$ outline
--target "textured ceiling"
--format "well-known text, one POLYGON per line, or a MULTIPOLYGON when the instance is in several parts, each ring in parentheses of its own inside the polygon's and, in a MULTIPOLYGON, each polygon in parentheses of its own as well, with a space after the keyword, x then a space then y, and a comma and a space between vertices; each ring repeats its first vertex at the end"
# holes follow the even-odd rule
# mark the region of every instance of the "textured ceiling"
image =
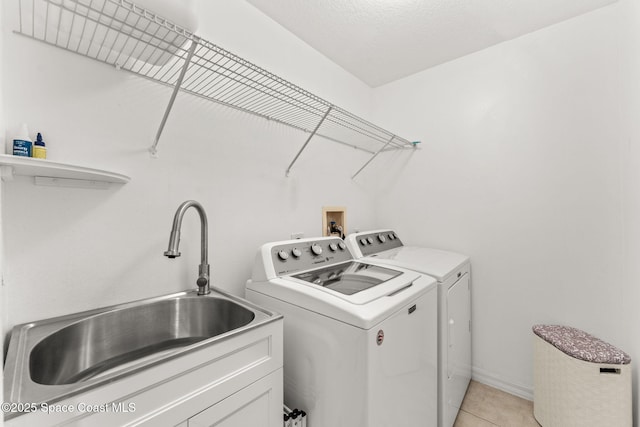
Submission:
POLYGON ((617 0, 246 0, 257 8, 314 48, 373 88, 442 63, 590 11, 617 0))

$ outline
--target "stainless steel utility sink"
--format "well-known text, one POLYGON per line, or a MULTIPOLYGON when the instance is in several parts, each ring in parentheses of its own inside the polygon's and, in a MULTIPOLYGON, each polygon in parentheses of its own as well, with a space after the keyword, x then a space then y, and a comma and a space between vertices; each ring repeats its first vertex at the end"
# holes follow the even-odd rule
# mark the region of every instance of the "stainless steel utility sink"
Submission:
POLYGON ((219 291, 199 297, 195 291, 188 291, 16 326, 12 330, 5 366, 5 399, 14 402, 53 402, 94 387, 205 346, 220 342, 226 338, 276 319, 281 316, 262 309, 249 302, 219 291))

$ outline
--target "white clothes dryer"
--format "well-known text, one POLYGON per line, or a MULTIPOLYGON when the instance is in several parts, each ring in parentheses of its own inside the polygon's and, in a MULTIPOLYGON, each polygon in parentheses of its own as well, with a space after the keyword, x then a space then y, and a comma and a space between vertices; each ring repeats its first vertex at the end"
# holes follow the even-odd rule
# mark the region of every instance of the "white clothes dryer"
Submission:
POLYGON ((438 426, 443 427, 452 427, 456 418, 471 378, 471 299, 470 262, 467 256, 442 250, 404 245, 396 233, 392 230, 384 229, 350 234, 346 239, 346 244, 356 258, 366 262, 374 262, 389 266, 404 268, 434 277, 438 283, 438 345, 439 349, 438 364, 438 426))
POLYGON ((266 243, 260 248, 255 260, 252 277, 246 284, 246 298, 256 303, 284 315, 284 387, 286 405, 306 410, 308 427, 391 427, 417 425, 427 427, 437 427, 437 285, 433 278, 398 268, 383 266, 378 263, 355 261, 343 241, 337 236, 266 243))

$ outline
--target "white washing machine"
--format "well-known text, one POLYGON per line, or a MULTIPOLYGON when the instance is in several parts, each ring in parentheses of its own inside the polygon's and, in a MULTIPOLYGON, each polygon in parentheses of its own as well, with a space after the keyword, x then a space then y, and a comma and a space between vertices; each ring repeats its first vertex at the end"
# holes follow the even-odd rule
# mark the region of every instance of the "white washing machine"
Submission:
POLYGON ((350 234, 346 239, 347 246, 356 258, 366 262, 375 262, 395 267, 400 267, 431 276, 437 280, 439 299, 438 307, 439 315, 438 339, 439 345, 438 372, 438 426, 443 427, 451 427, 454 423, 471 378, 471 307, 470 262, 467 256, 451 252, 434 249, 410 246, 404 246, 397 234, 392 230, 377 230, 350 234))
POLYGON ((257 254, 251 279, 246 286, 247 299, 284 315, 284 385, 286 406, 301 408, 308 413, 308 427, 360 427, 437 426, 437 285, 433 278, 397 268, 382 266, 377 263, 355 261, 343 241, 335 237, 274 242, 263 245, 257 254))

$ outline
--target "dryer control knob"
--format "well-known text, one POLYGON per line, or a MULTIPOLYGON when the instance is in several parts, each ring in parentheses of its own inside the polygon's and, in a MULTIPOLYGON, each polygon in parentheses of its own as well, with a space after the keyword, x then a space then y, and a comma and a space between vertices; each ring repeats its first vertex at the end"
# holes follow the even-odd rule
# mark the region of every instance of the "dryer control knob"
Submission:
POLYGON ((379 242, 381 243, 385 243, 386 241, 386 239, 384 235, 380 234, 378 237, 379 242))
POLYGON ((322 249, 319 245, 314 243, 315 244, 312 244, 310 248, 312 253, 313 254, 318 255, 322 254, 322 249))
POLYGON ((367 237, 367 239, 366 239, 369 244, 373 244, 373 238, 371 237, 367 237))
POLYGON ((391 240, 394 240, 395 239, 395 235, 393 233, 389 233, 388 236, 391 240))
POLYGON ((333 243, 329 244, 329 249, 333 252, 335 252, 338 248, 337 244, 333 243))
POLYGON ((362 246, 366 246, 367 244, 367 243, 366 239, 362 238, 360 239, 360 243, 362 246))
POLYGON ((278 255, 279 259, 283 261, 289 258, 289 256, 287 252, 283 250, 282 250, 278 252, 278 255))
POLYGON ((345 250, 346 248, 346 244, 342 242, 340 242, 339 241, 338 246, 340 250, 345 250))
POLYGON ((302 255, 302 253, 298 248, 294 248, 291 253, 292 253, 293 257, 298 258, 302 255))

